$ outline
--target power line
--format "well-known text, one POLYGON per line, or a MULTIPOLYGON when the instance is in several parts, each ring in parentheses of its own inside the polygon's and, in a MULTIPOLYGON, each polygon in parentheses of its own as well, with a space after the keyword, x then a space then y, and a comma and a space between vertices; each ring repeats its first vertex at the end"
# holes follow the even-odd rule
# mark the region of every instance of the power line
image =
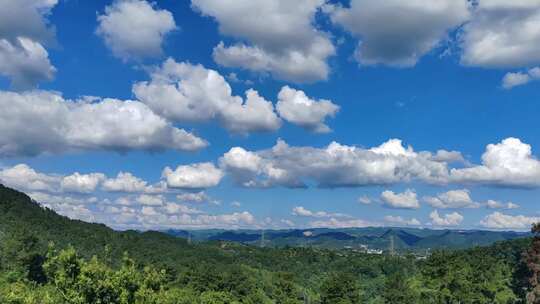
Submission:
POLYGON ((394 237, 392 234, 390 237, 390 241, 389 250, 391 256, 395 255, 394 241, 394 237))

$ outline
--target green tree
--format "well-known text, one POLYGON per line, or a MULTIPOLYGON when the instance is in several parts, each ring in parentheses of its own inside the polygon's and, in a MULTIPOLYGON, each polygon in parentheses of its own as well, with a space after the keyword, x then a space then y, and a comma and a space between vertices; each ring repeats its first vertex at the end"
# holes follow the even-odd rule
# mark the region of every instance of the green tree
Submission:
POLYGON ((536 223, 532 225, 531 232, 535 235, 530 246, 524 254, 523 258, 526 264, 529 271, 529 276, 528 281, 529 285, 528 292, 526 296, 527 302, 529 304, 536 304, 540 303, 540 223, 536 223))
POLYGON ((12 278, 17 279, 21 279, 23 278, 40 283, 45 282, 46 278, 42 267, 45 257, 39 252, 39 240, 34 234, 23 228, 16 228, 11 237, 4 240, 2 247, 2 253, 6 271, 11 273, 12 278))
POLYGON ((295 278, 293 274, 288 272, 279 272, 274 275, 272 284, 273 288, 272 299, 275 300, 276 304, 303 304, 303 295, 301 291, 295 283, 295 278))
POLYGON ((352 274, 348 273, 332 273, 323 283, 321 287, 321 304, 355 304, 360 303, 360 290, 357 282, 355 278, 352 274))
POLYGON ((234 304, 241 303, 234 300, 232 295, 231 294, 226 292, 212 291, 208 291, 203 293, 202 293, 200 297, 200 304, 234 304))
POLYGON ((413 304, 417 303, 417 296, 411 286, 410 282, 402 272, 399 271, 387 277, 386 281, 384 286, 383 297, 385 303, 394 304, 413 304))

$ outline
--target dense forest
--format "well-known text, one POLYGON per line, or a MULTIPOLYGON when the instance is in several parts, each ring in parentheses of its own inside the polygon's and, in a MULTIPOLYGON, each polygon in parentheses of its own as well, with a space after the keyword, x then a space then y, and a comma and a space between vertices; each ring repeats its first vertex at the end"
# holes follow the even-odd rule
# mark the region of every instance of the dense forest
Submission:
MULTIPOLYGON (((184 239, 157 232, 115 231, 103 225, 71 220, 37 204, 24 194, 0 185, 0 303, 48 304, 57 303, 154 303, 158 304, 293 303, 348 304, 357 303, 540 303, 540 288, 537 275, 540 271, 540 238, 524 238, 499 242, 487 247, 477 247, 464 250, 436 250, 424 260, 408 254, 392 255, 373 255, 347 250, 335 250, 301 247, 264 248, 223 241, 213 241, 191 244, 184 239)), ((534 226, 532 232, 539 233, 540 227, 534 226)))

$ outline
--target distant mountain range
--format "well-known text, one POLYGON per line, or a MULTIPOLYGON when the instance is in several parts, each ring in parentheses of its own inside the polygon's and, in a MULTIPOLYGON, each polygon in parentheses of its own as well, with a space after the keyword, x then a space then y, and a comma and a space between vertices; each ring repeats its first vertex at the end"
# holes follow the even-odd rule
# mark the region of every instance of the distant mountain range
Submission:
POLYGON ((162 240, 166 244, 171 244, 183 250, 191 247, 184 241, 188 238, 197 243, 207 243, 204 241, 225 241, 269 247, 310 247, 332 249, 350 248, 355 249, 366 248, 382 250, 390 249, 391 243, 396 251, 425 251, 429 249, 461 249, 476 246, 486 246, 495 242, 531 236, 530 233, 505 231, 459 230, 441 230, 410 228, 378 227, 335 229, 320 228, 314 229, 266 230, 226 230, 216 229, 188 231, 184 230, 175 230, 161 231, 166 233, 127 231, 123 232, 115 231, 101 224, 93 224, 69 219, 39 205, 23 193, 4 187, 0 183, 0 237, 16 227, 32 231, 42 239, 45 245, 51 241, 57 244, 71 244, 89 254, 94 253, 106 244, 112 244, 120 256, 123 251, 136 252, 142 255, 144 250, 148 250, 155 254, 156 240, 162 240))
POLYGON ((384 227, 368 227, 366 228, 354 228, 334 229, 326 228, 279 230, 264 230, 264 237, 263 230, 221 230, 217 229, 205 230, 169 230, 164 232, 171 235, 183 238, 190 238, 194 241, 214 241, 218 240, 273 247, 294 246, 304 246, 333 249, 346 248, 356 249, 365 248, 385 250, 389 249, 392 243, 395 250, 402 251, 422 251, 434 249, 460 249, 472 247, 489 245, 495 242, 531 236, 529 232, 468 230, 443 230, 412 228, 384 227))

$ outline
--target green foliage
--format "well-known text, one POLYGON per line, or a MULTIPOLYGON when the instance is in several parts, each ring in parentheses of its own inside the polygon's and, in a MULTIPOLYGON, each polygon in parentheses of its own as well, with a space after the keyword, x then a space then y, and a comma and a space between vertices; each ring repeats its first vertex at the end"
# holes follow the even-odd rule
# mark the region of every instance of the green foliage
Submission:
POLYGON ((321 304, 350 304, 359 303, 360 299, 360 290, 356 278, 352 274, 346 273, 332 273, 323 283, 321 287, 321 304))
POLYGON ((535 304, 540 303, 540 222, 533 225, 531 230, 535 235, 532 242, 530 247, 524 254, 524 262, 527 272, 527 278, 526 285, 527 289, 526 298, 526 304, 535 304))
POLYGON ((411 286, 409 279, 405 276, 403 272, 396 272, 389 275, 386 279, 384 287, 384 291, 382 297, 385 303, 402 304, 413 304, 417 303, 418 299, 417 295, 411 286))
POLYGON ((210 242, 190 245, 184 240, 156 232, 114 231, 104 226, 71 220, 39 206, 21 193, 0 186, 0 303, 15 304, 259 304, 285 304, 428 303, 525 303, 525 294, 531 291, 530 268, 540 264, 536 250, 529 251, 530 259, 525 262, 520 258, 531 243, 529 239, 506 241, 489 246, 457 251, 436 251, 426 260, 418 260, 412 256, 369 255, 352 251, 329 250, 313 248, 260 248, 225 242, 210 242))

